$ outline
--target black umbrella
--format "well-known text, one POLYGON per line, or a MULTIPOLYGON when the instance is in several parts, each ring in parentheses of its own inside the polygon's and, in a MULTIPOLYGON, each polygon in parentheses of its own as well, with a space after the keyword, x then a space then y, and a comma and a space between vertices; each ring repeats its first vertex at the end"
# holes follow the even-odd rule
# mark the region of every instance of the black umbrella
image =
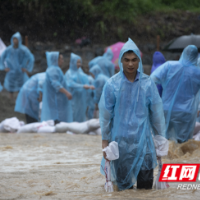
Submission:
POLYGON ((192 34, 191 35, 187 35, 179 37, 169 42, 163 49, 165 51, 178 52, 182 52, 185 47, 189 45, 195 45, 198 49, 199 52, 200 50, 200 35, 196 35, 192 34))

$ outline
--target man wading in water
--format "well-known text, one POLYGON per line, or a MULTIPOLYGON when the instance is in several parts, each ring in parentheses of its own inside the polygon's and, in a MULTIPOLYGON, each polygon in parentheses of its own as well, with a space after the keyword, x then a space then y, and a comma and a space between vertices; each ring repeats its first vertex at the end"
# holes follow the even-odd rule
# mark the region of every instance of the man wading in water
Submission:
MULTIPOLYGON (((120 53, 119 60, 120 72, 109 79, 105 85, 104 88, 99 105, 100 117, 100 122, 102 134, 102 148, 105 148, 112 141, 117 141, 119 148, 119 159, 111 162, 111 178, 114 184, 118 186, 119 190, 131 189, 137 180, 137 189, 151 189, 153 182, 153 170, 157 164, 156 154, 152 134, 165 136, 165 123, 162 102, 155 84, 150 77, 143 73, 141 57, 139 49, 131 39, 129 39, 122 48, 120 53)), ((102 162, 103 168, 105 163, 106 155, 104 151, 102 162)))

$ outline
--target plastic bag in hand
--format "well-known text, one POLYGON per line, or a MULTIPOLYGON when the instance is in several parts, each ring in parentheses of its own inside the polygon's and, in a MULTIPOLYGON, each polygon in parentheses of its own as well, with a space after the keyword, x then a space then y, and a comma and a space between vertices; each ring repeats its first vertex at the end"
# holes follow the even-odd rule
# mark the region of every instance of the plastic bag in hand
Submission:
POLYGON ((110 145, 108 146, 101 151, 104 151, 106 154, 106 158, 111 161, 114 160, 118 159, 119 158, 119 154, 118 143, 114 141, 108 144, 110 145))

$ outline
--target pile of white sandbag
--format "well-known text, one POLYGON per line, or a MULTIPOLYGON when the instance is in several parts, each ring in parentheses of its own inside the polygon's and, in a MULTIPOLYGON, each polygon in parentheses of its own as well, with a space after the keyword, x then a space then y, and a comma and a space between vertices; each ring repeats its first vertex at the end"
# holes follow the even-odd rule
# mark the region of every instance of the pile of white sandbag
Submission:
POLYGON ((32 123, 28 124, 24 125, 26 124, 22 121, 20 121, 15 117, 10 118, 6 119, 0 123, 0 133, 51 133, 55 132, 55 130, 54 121, 52 120, 41 122, 32 123))
POLYGON ((97 135, 101 135, 101 131, 100 126, 99 119, 92 119, 85 122, 80 123, 78 122, 72 122, 70 123, 62 122, 56 125, 56 129, 55 131, 59 133, 66 133, 66 132, 70 134, 72 133, 75 134, 82 134, 97 135))
POLYGON ((56 133, 54 132, 60 133, 77 134, 78 134, 101 135, 101 131, 100 126, 99 119, 92 119, 88 121, 80 123, 78 122, 73 122, 69 123, 63 122, 60 123, 55 126, 54 120, 50 120, 41 122, 37 122, 24 125, 26 124, 22 121, 20 121, 15 117, 11 118, 6 119, 0 123, 0 133, 50 133, 56 133))

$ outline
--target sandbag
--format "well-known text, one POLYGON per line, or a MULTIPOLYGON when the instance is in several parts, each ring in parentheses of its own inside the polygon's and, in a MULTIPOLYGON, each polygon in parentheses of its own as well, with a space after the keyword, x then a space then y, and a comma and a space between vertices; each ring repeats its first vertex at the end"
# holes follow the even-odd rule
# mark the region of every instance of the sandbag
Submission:
POLYGON ((20 128, 17 133, 37 133, 38 131, 41 127, 54 126, 54 122, 53 120, 49 120, 47 121, 41 122, 37 122, 28 124, 21 127, 20 128))
POLYGON ((88 124, 87 120, 86 122, 78 123, 80 122, 74 122, 68 123, 62 122, 56 125, 56 132, 60 133, 69 132, 67 131, 77 134, 81 134, 88 133, 89 131, 88 124))
POLYGON ((91 130, 95 130, 99 128, 100 128, 100 124, 99 119, 92 119, 87 121, 88 124, 88 128, 91 130))
POLYGON ((55 126, 42 126, 44 127, 40 127, 37 131, 37 133, 54 133, 55 131, 55 126))
POLYGON ((19 131, 17 130, 21 128, 21 125, 22 127, 24 123, 20 122, 16 117, 11 117, 13 118, 4 119, 6 120, 2 121, 2 123, 1 123, 3 128, 3 132, 9 132, 13 133, 19 131))
POLYGON ((101 128, 99 128, 94 131, 96 134, 97 135, 101 135, 101 128))

